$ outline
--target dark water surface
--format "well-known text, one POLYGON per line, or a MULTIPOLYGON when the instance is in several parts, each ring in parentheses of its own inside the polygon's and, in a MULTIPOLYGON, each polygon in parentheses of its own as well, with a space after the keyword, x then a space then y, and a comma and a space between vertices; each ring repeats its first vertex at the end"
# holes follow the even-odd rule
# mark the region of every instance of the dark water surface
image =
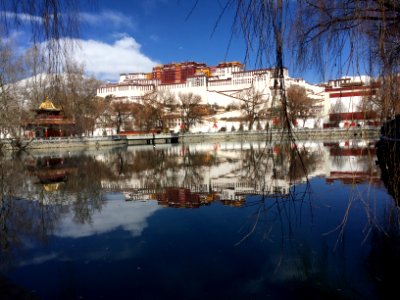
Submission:
POLYGON ((389 295, 397 290, 400 265, 398 208, 382 182, 373 142, 341 142, 337 143, 312 144, 286 145, 265 146, 261 143, 229 143, 147 147, 95 151, 90 153, 26 153, 1 157, 1 197, 0 299, 395 299, 389 295))

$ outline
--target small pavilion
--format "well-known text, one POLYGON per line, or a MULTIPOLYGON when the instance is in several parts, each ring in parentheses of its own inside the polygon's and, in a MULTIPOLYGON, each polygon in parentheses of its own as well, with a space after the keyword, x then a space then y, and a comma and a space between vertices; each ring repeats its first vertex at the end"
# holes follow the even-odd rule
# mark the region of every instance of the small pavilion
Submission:
POLYGON ((36 114, 34 119, 26 123, 24 127, 25 134, 30 137, 43 138, 56 137, 71 136, 74 132, 75 122, 65 117, 61 109, 58 108, 46 97, 39 107, 39 108, 35 110, 36 114))

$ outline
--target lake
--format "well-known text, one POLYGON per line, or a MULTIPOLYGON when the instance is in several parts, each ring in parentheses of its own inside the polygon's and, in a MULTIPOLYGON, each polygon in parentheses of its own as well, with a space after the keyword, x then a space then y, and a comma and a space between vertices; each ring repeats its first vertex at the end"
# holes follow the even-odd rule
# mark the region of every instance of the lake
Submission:
POLYGON ((0 274, 0 299, 390 299, 393 292, 397 293, 398 272, 400 268, 399 209, 381 178, 374 141, 353 140, 324 143, 275 144, 227 142, 204 144, 143 146, 82 152, 74 151, 18 153, 1 155, 0 274))

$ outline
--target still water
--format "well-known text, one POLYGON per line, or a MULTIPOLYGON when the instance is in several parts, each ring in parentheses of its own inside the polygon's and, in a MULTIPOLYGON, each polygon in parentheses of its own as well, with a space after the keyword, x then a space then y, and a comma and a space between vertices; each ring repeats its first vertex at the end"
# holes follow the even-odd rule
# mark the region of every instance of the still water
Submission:
POLYGON ((122 149, 107 149, 90 152, 23 153, 1 156, 0 299, 388 299, 396 289, 400 267, 398 207, 382 181, 373 141, 342 141, 328 143, 284 144, 266 145, 262 143, 219 143, 211 144, 139 146, 122 149))

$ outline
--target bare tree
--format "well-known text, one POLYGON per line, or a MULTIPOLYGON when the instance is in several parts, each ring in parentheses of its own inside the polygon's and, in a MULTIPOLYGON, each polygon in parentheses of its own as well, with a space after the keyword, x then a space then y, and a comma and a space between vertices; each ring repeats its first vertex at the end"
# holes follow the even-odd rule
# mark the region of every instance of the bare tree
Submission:
POLYGON ((116 132, 119 133, 123 130, 131 130, 134 121, 133 117, 136 105, 136 104, 126 102, 116 99, 112 97, 108 97, 106 101, 110 101, 110 105, 108 110, 102 115, 103 120, 104 118, 103 126, 116 128, 116 132))
POLYGON ((157 125, 157 115, 153 106, 147 104, 133 103, 132 106, 132 114, 134 119, 134 123, 135 127, 141 130, 148 131, 155 128, 157 125))
POLYGON ((244 90, 240 93, 238 97, 240 101, 240 107, 243 112, 245 119, 248 123, 249 130, 252 130, 254 124, 258 118, 260 112, 262 108, 265 103, 262 92, 254 88, 254 85, 249 88, 244 90))
MULTIPOLYGON (((52 74, 54 76, 45 76, 47 83, 40 87, 46 87, 46 93, 51 99, 55 98, 57 90, 59 86, 60 75, 65 57, 66 53, 72 48, 72 39, 66 39, 66 37, 75 37, 78 35, 79 19, 79 11, 80 1, 73 0, 69 1, 55 0, 8 0, 4 1, 0 1, 0 33, 2 42, 8 42, 15 31, 30 29, 30 42, 33 44, 32 56, 36 56, 35 60, 31 61, 32 72, 25 72, 24 76, 38 75, 40 65, 40 73, 52 74), (36 51, 41 52, 40 56, 33 53, 36 51)), ((20 119, 20 113, 24 113, 20 108, 16 108, 17 103, 16 99, 20 100, 25 93, 16 93, 16 89, 10 87, 21 77, 11 80, 2 76, 2 100, 14 104, 12 111, 10 105, 1 106, 8 110, 4 116, 12 116, 14 121, 20 119), (12 90, 14 95, 6 91, 6 85, 8 90, 12 90), (10 102, 11 96, 15 99, 10 102)), ((2 55, 4 69, 6 60, 10 67, 13 62, 13 58, 2 55)), ((42 100, 44 95, 37 94, 33 97, 37 99, 31 104, 36 105, 42 100)), ((36 87, 43 77, 35 77, 34 80, 36 87)), ((13 131, 14 137, 18 134, 14 125, 13 129, 9 128, 7 132, 13 131)), ((6 121, 8 125, 15 124, 15 122, 6 121)), ((2 75, 6 74, 2 69, 2 75)), ((19 59, 19 63, 23 60, 19 59)), ((21 105, 26 103, 18 103, 21 105)))
POLYGON ((14 137, 19 135, 19 126, 21 115, 21 108, 16 95, 18 94, 16 81, 17 82, 22 72, 22 68, 19 58, 12 49, 12 46, 9 41, 3 40, 0 43, 0 121, 0 136, 5 137, 9 135, 14 137))
POLYGON ((141 101, 143 105, 142 110, 143 115, 135 114, 135 117, 138 117, 138 120, 143 118, 142 123, 146 123, 148 129, 153 128, 157 128, 164 129, 167 127, 166 122, 167 124, 168 117, 176 108, 176 100, 174 95, 168 91, 153 91, 148 93, 143 96, 141 101))
POLYGON ((75 127, 78 134, 84 133, 88 134, 94 131, 95 121, 104 110, 106 101, 101 101, 96 95, 96 91, 101 82, 92 77, 87 77, 83 66, 72 61, 68 61, 65 68, 65 72, 59 83, 58 97, 53 100, 60 102, 59 103, 67 116, 68 116, 75 120, 75 127))
POLYGON ((23 64, 25 76, 24 82, 21 87, 21 96, 26 103, 26 108, 34 109, 38 108, 40 104, 47 95, 48 97, 48 90, 50 79, 50 75, 46 74, 46 59, 41 50, 40 47, 34 46, 27 50, 23 56, 23 64))
MULTIPOLYGON (((69 60, 64 67, 64 73, 58 79, 57 89, 53 89, 53 95, 52 102, 58 107, 62 108, 63 113, 69 118, 75 120, 75 132, 79 134, 89 134, 93 132, 96 120, 106 108, 108 102, 97 98, 96 91, 101 82, 92 77, 85 76, 85 70, 83 66, 69 60)), ((30 49, 25 57, 27 62, 27 72, 33 74, 33 76, 24 80, 21 84, 21 95, 25 104, 25 108, 31 110, 25 111, 24 116, 25 120, 34 118, 33 110, 38 108, 41 102, 51 94, 50 75, 46 74, 40 72, 41 68, 35 65, 41 60, 40 55, 35 49, 30 49), (39 73, 35 74, 37 70, 39 73)))
POLYGON ((397 74, 393 74, 384 76, 381 80, 381 86, 377 92, 376 97, 371 97, 370 100, 371 104, 376 111, 380 112, 380 117, 382 121, 393 118, 400 113, 400 101, 399 103, 400 95, 400 76, 397 74))
MULTIPOLYGON (((350 73, 356 73, 367 72, 380 75, 383 82, 387 81, 386 77, 399 72, 400 42, 400 12, 400 0, 302 0, 295 2, 287 0, 268 1, 254 0, 245 1, 237 0, 227 0, 223 10, 226 10, 236 3, 234 25, 242 30, 247 48, 246 61, 250 59, 250 53, 256 53, 256 63, 260 65, 267 63, 276 66, 275 85, 280 91, 280 98, 282 102, 283 116, 287 114, 286 104, 284 94, 285 87, 282 77, 282 70, 284 63, 283 56, 292 54, 296 59, 297 66, 305 68, 315 67, 320 71, 321 75, 325 75, 329 68, 336 71, 338 76, 350 73)), ((395 104, 396 99, 392 99, 390 103, 395 104)), ((232 35, 237 30, 234 26, 232 35)))
POLYGON ((273 92, 271 101, 272 105, 271 109, 274 110, 279 107, 281 108, 280 118, 280 122, 285 134, 291 139, 293 138, 290 130, 291 126, 288 113, 285 82, 284 53, 286 43, 290 30, 285 21, 291 18, 289 1, 280 0, 274 1, 268 1, 252 0, 248 1, 234 0, 229 0, 225 8, 226 10, 232 4, 236 3, 235 12, 234 26, 239 26, 243 33, 247 49, 246 54, 246 61, 248 61, 251 53, 255 53, 254 64, 262 66, 266 63, 274 66, 273 77, 273 87, 272 85, 273 92))
POLYGON ((62 42, 63 37, 73 37, 78 35, 79 21, 79 9, 80 1, 72 0, 68 1, 56 0, 25 0, 23 1, 17 0, 0 1, 0 23, 3 30, 1 34, 7 36, 14 30, 28 24, 31 32, 31 42, 35 45, 45 42, 46 55, 47 59, 47 74, 58 74, 61 70, 61 64, 70 44, 62 42))
POLYGON ((307 64, 311 62, 321 66, 327 57, 341 63, 345 71, 354 66, 355 71, 360 71, 360 58, 367 58, 367 67, 371 59, 380 62, 381 74, 393 71, 393 67, 398 70, 400 45, 400 29, 398 25, 400 21, 399 9, 400 1, 396 0, 303 0, 299 4, 296 11, 297 22, 293 25, 298 29, 292 31, 298 56, 302 62, 307 64))
POLYGON ((304 87, 302 87, 295 85, 293 85, 287 89, 287 96, 288 100, 289 114, 291 118, 293 124, 299 119, 303 119, 303 127, 305 126, 306 120, 315 117, 314 108, 314 101, 310 98, 308 96, 304 87))
POLYGON ((180 104, 181 111, 182 129, 184 132, 189 131, 190 127, 195 125, 199 122, 201 122, 202 118, 208 113, 202 104, 201 106, 201 96, 190 93, 179 93, 178 97, 180 104))
POLYGON ((398 111, 398 81, 394 75, 399 72, 400 55, 400 13, 400 0, 352 0, 348 1, 340 0, 331 1, 323 0, 302 0, 297 11, 297 21, 295 25, 299 30, 293 30, 294 44, 297 50, 297 57, 306 66, 312 63, 318 66, 322 72, 325 61, 334 61, 340 73, 347 72, 359 73, 366 70, 372 74, 378 74, 382 86, 379 97, 377 99, 381 108, 381 119, 391 119, 398 111))
POLYGON ((335 103, 335 104, 331 106, 329 111, 330 115, 330 122, 332 122, 332 125, 336 127, 340 125, 339 124, 342 119, 341 114, 348 111, 348 110, 341 100, 340 100, 335 103))

